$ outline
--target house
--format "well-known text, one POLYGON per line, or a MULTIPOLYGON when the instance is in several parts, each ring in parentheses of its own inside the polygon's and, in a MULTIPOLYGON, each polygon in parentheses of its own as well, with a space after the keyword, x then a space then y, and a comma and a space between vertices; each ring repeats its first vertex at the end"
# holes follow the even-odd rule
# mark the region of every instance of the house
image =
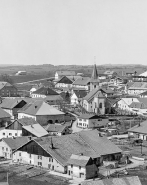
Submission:
MULTIPOLYGON (((97 167, 103 163, 103 160, 119 160, 120 157, 121 159, 121 149, 119 148, 110 141, 105 137, 99 137, 99 133, 96 129, 91 131, 84 131, 72 134, 50 137, 46 137, 38 138, 31 140, 27 143, 16 149, 13 154, 13 158, 14 162, 20 161, 21 163, 35 165, 35 166, 39 166, 62 173, 66 173, 68 172, 67 165, 68 167, 68 162, 72 155, 73 154, 77 155, 81 155, 89 157, 92 159, 94 165, 91 170, 95 170, 95 164, 97 167)), ((86 173, 90 173, 90 171, 88 172, 86 173)), ((89 175, 91 174, 87 174, 87 176, 89 175)))
POLYGON ((102 86, 101 90, 106 97, 110 97, 114 95, 114 91, 110 88, 103 88, 102 86))
POLYGON ((0 141, 0 156, 4 157, 8 159, 12 159, 12 152, 21 146, 27 143, 30 139, 29 137, 18 137, 14 138, 2 138, 0 141))
POLYGON ((16 86, 18 91, 18 95, 21 97, 30 97, 30 92, 32 88, 33 85, 31 84, 16 84, 18 85, 14 85, 16 86))
POLYGON ((27 104, 27 101, 20 98, 6 98, 1 102, 0 106, 3 110, 10 114, 12 119, 16 119, 18 116, 18 115, 17 111, 23 107, 23 106, 27 104))
POLYGON ((23 127, 26 126, 36 124, 38 124, 34 119, 30 118, 25 117, 27 118, 17 119, 15 120, 8 125, 4 128, 0 130, 0 139, 3 138, 16 137, 20 137, 25 134, 22 134, 23 127))
POLYGON ((42 87, 37 90, 33 92, 32 91, 31 97, 34 98, 46 98, 48 96, 53 96, 57 95, 58 97, 59 94, 53 90, 47 87, 42 87))
POLYGON ((18 119, 20 119, 26 117, 30 117, 34 119, 43 126, 49 124, 47 123, 52 123, 64 121, 64 113, 58 110, 52 106, 51 106, 47 103, 41 100, 37 100, 33 102, 31 102, 25 105, 22 109, 18 111, 18 119))
POLYGON ((16 87, 13 85, 7 82, 0 82, 0 96, 3 97, 17 97, 18 96, 18 92, 16 87))
POLYGON ((85 113, 83 114, 82 114, 78 117, 77 122, 77 126, 81 128, 87 128, 91 129, 103 127, 107 126, 107 125, 109 121, 107 117, 100 116, 89 113, 85 113))
POLYGON ((61 87, 66 88, 64 87, 68 88, 71 88, 72 86, 73 80, 72 80, 66 76, 63 76, 61 79, 56 82, 55 87, 58 88, 63 88, 61 87))
POLYGON ((109 77, 117 76, 117 73, 113 71, 108 70, 104 72, 105 76, 106 74, 108 78, 109 77))
POLYGON ((12 116, 1 108, 0 109, 0 128, 6 126, 8 123, 9 121, 10 123, 11 117, 12 116))
POLYGON ((70 175, 70 176, 79 178, 88 179, 93 178, 98 176, 98 169, 96 165, 97 164, 93 164, 93 161, 91 157, 85 156, 81 154, 82 155, 78 155, 72 154, 68 161, 67 162, 68 167, 67 165, 68 172, 67 170, 68 175, 70 175))
POLYGON ((75 71, 56 71, 55 76, 55 80, 59 80, 60 79, 64 76, 76 76, 76 75, 75 71))
POLYGON ((82 182, 81 185, 121 185, 119 184, 126 185, 142 185, 142 184, 138 176, 130 176, 126 177, 112 178, 110 178, 101 180, 99 179, 95 179, 87 181, 82 182))
POLYGON ((46 131, 50 134, 48 135, 54 135, 55 137, 55 135, 59 136, 64 135, 72 133, 71 132, 67 126, 66 125, 56 124, 49 124, 45 127, 46 131))
POLYGON ((79 78, 75 80, 72 84, 72 87, 75 88, 82 88, 88 91, 90 88, 90 78, 88 77, 79 77, 79 78))
POLYGON ((147 82, 134 82, 128 89, 128 94, 134 95, 138 95, 146 91, 147 91, 147 82))
POLYGON ((85 90, 73 90, 73 92, 70 98, 70 100, 71 104, 76 106, 76 105, 80 103, 85 96, 87 95, 87 91, 85 90))
POLYGON ((129 106, 131 111, 139 115, 147 115, 147 105, 146 105, 142 102, 132 102, 129 106))
POLYGON ((140 98, 147 98, 147 91, 143 91, 145 92, 139 94, 140 98))
POLYGON ((129 129, 128 130, 128 135, 130 136, 134 136, 135 138, 139 138, 143 140, 146 140, 147 142, 147 120, 144 121, 140 123, 137 124, 139 125, 136 125, 133 127, 129 129))

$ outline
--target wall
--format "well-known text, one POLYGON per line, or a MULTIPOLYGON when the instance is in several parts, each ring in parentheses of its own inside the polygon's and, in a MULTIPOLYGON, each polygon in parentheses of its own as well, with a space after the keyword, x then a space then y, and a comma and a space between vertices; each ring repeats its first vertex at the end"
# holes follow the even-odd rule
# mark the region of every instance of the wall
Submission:
POLYGON ((36 120, 36 116, 30 115, 23 113, 18 113, 18 119, 20 119, 25 117, 34 118, 32 119, 36 120))
POLYGON ((12 157, 12 151, 10 147, 2 140, 0 142, 0 156, 2 156, 8 159, 11 159, 12 157))
POLYGON ((86 177, 86 172, 85 167, 78 168, 80 167, 78 166, 76 166, 72 165, 74 166, 68 165, 68 176, 70 173, 70 176, 81 178, 80 174, 82 173, 83 174, 82 177, 83 178, 85 179, 86 177))
POLYGON ((75 93, 71 96, 70 100, 71 98, 71 104, 74 105, 79 104, 77 96, 76 97, 75 93))
POLYGON ((0 140, 2 138, 6 138, 19 137, 22 135, 22 130, 14 130, 6 129, 2 129, 4 130, 0 130, 0 140))

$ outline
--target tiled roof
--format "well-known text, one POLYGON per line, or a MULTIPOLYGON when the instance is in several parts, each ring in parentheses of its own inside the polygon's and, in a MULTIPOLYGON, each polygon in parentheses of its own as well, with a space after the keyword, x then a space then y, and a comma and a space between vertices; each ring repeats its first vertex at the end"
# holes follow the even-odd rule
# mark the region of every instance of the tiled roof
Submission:
POLYGON ((87 119, 97 119, 101 117, 102 116, 95 115, 92 113, 83 113, 85 114, 80 114, 78 118, 87 119))
POLYGON ((67 162, 67 164, 71 164, 77 166, 85 167, 88 162, 90 159, 91 158, 86 156, 80 155, 75 155, 73 153, 67 162))
POLYGON ((121 151, 119 148, 106 138, 104 137, 99 137, 98 133, 100 133, 96 130, 91 130, 93 131, 84 131, 77 133, 67 135, 50 137, 44 137, 36 139, 35 140, 41 147, 56 159, 59 160, 57 161, 63 165, 66 165, 68 160, 71 156, 73 154, 74 154, 78 155, 82 153, 85 156, 95 158, 102 156, 100 155, 105 155, 115 153, 120 153, 121 151), (51 147, 50 149, 51 141, 53 144, 53 150, 51 147))
POLYGON ((96 88, 94 89, 87 94, 84 98, 84 100, 90 101, 96 94, 97 93, 99 92, 99 97, 103 97, 105 96, 101 93, 103 92, 100 92, 100 89, 96 88))
POLYGON ((60 133, 67 127, 65 125, 57 124, 48 124, 45 129, 49 132, 60 132, 60 133))
POLYGON ((87 91, 85 90, 74 90, 73 92, 75 93, 78 98, 83 98, 87 95, 87 91))
POLYGON ((145 121, 140 123, 139 125, 135 125, 135 126, 127 130, 130 132, 142 133, 147 134, 147 120, 145 120, 145 121))
POLYGON ((65 76, 63 76, 57 83, 72 84, 73 82, 73 81, 67 77, 65 76))
POLYGON ((13 139, 14 138, 2 138, 2 140, 6 143, 7 143, 8 146, 13 150, 14 150, 20 147, 25 144, 30 140, 29 137, 25 136, 21 137, 17 137, 13 139))
POLYGON ((43 99, 46 101, 53 101, 58 100, 62 101, 64 99, 60 96, 62 95, 49 95, 51 96, 47 96, 43 99))
POLYGON ((48 135, 48 132, 38 123, 36 124, 31 125, 23 126, 23 128, 32 134, 37 137, 42 137, 48 135))
POLYGON ((0 109, 0 119, 3 118, 10 118, 12 116, 10 114, 5 111, 1 108, 0 109))
POLYGON ((75 76, 76 75, 75 71, 57 71, 55 72, 59 74, 57 75, 68 76, 75 76))
POLYGON ((58 110, 52 106, 51 106, 47 103, 43 102, 45 101, 39 100, 34 102, 33 102, 26 105, 21 109, 17 112, 20 113, 24 113, 30 115, 35 115, 33 116, 40 115, 63 115, 64 113, 58 110))
POLYGON ((141 185, 141 182, 138 176, 131 176, 133 177, 128 177, 116 178, 112 178, 100 180, 98 179, 85 181, 80 184, 83 185, 141 185))
POLYGON ((81 77, 79 78, 73 82, 73 85, 80 85, 85 86, 89 84, 90 82, 90 78, 88 77, 81 77))
POLYGON ((32 93, 33 94, 37 94, 49 96, 50 95, 58 95, 58 93, 51 89, 47 87, 42 87, 32 93))
POLYGON ((139 94, 142 95, 147 95, 147 91, 146 91, 142 93, 139 94))
POLYGON ((102 91, 107 94, 113 94, 115 92, 110 88, 101 88, 102 91))
POLYGON ((0 81, 0 89, 1 89, 6 86, 12 86, 10 83, 6 82, 4 82, 0 81))
POLYGON ((133 89, 147 89, 147 82, 134 82, 129 88, 130 90, 133 89))

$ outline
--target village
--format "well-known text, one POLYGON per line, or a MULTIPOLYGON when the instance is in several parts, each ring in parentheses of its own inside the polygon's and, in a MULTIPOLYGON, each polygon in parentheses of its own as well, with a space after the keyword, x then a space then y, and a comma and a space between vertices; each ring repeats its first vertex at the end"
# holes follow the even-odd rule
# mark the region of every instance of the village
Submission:
MULTIPOLYGON (((147 183, 146 175, 147 175, 147 101, 147 72, 138 75, 136 71, 120 75, 113 71, 106 71, 102 74, 99 74, 96 64, 94 64, 91 76, 86 76, 82 73, 77 73, 74 71, 56 71, 53 79, 28 83, 21 83, 13 84, 4 81, 0 81, 0 168, 1 174, 0 181, 11 181, 12 177, 20 180, 27 179, 33 183, 35 177, 35 184, 39 183, 48 184, 69 184, 90 185, 111 184, 115 181, 116 185, 123 181, 125 184, 143 185, 147 183)), ((17 71, 17 75, 26 75, 23 70, 23 74, 17 71)))

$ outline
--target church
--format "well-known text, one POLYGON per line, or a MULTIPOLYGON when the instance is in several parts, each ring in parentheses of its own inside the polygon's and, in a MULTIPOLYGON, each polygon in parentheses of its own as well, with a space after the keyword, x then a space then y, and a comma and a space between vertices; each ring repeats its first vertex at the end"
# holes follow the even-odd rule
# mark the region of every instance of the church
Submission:
POLYGON ((96 113, 94 114, 99 114, 104 115, 105 113, 106 96, 103 93, 100 88, 100 81, 98 76, 98 72, 96 66, 96 65, 95 63, 93 70, 90 81, 90 92, 83 98, 82 105, 85 109, 86 111, 96 113))

